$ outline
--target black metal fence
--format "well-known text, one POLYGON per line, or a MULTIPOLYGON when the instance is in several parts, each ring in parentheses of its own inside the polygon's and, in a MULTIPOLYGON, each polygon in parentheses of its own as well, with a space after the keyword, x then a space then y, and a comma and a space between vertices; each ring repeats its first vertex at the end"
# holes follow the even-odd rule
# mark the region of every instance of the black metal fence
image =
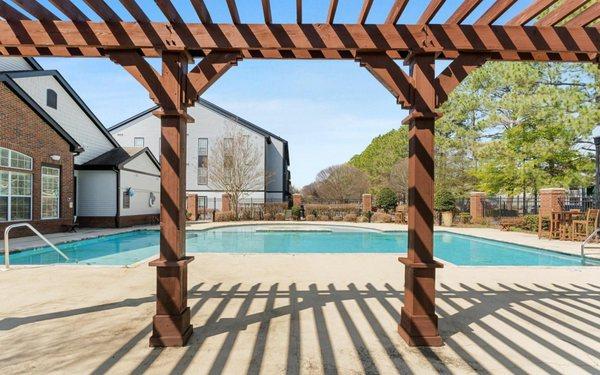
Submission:
MULTIPOLYGON (((278 206, 287 207, 287 202, 283 202, 279 199, 244 198, 240 200, 238 209, 240 217, 247 220, 258 220, 263 218, 265 212, 273 210, 273 206, 278 206)), ((212 197, 214 198, 205 198, 199 197, 198 206, 198 220, 214 221, 214 213, 222 210, 222 198, 212 197)))
MULTIPOLYGON (((483 216, 489 218, 516 217, 522 215, 534 215, 538 213, 540 202, 539 196, 518 196, 513 197, 497 196, 491 196, 485 198, 483 210, 483 216)), ((564 204, 564 210, 579 210, 584 212, 591 208, 596 208, 595 200, 593 196, 589 196, 573 195, 566 198, 564 204)), ((458 200, 456 205, 459 212, 470 212, 470 198, 462 198, 458 200)))

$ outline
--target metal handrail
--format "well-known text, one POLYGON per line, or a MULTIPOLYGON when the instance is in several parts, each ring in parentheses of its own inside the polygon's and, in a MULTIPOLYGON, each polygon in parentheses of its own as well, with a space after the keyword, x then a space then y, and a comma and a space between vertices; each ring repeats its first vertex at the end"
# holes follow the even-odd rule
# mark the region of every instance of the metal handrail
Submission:
POLYGON ((20 227, 27 227, 33 232, 60 255, 69 262, 70 258, 66 255, 54 245, 50 241, 31 225, 27 223, 17 223, 7 226, 4 232, 4 242, 5 268, 8 269, 10 265, 9 264, 9 234, 10 230, 20 227))
POLYGON ((585 245, 590 241, 600 232, 600 228, 597 228, 591 233, 581 245, 581 251, 582 265, 585 265, 586 261, 585 260, 585 253, 584 248, 585 250, 585 245))

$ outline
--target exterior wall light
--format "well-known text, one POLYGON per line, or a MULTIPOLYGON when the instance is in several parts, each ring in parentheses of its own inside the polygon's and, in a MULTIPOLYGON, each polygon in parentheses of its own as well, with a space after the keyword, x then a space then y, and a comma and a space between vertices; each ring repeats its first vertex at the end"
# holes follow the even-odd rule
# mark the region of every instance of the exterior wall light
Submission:
POLYGON ((61 160, 61 156, 59 155, 51 155, 50 158, 54 161, 59 161, 61 160))

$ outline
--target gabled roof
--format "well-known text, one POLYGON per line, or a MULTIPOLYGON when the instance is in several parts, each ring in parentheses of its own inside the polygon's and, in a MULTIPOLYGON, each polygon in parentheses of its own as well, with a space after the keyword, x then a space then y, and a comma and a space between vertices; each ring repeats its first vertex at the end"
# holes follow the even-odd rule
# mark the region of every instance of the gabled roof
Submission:
POLYGON ((160 170, 160 165, 152 153, 147 147, 143 148, 131 147, 117 147, 75 168, 85 170, 119 169, 122 169, 126 164, 141 155, 146 153, 156 167, 160 170))
POLYGON ((31 66, 33 70, 43 70, 43 69, 39 63, 32 57, 24 57, 23 59, 31 66))
MULTIPOLYGON (((266 137, 274 138, 282 142, 287 143, 286 140, 232 113, 220 107, 215 104, 204 99, 200 98, 198 102, 200 105, 217 113, 249 129, 266 137)), ((154 106, 123 121, 109 128, 109 132, 112 132, 138 119, 159 109, 159 106, 154 106)))
POLYGON ((26 104, 51 127, 70 145, 71 152, 80 153, 84 151, 83 147, 74 140, 60 125, 37 104, 17 83, 13 81, 9 74, 4 73, 0 73, 0 82, 4 83, 8 88, 26 104))
MULTIPOLYGON (((119 147, 118 143, 106 128, 83 101, 75 91, 57 70, 30 70, 28 71, 21 71, 5 72, 5 74, 14 79, 18 78, 22 78, 46 76, 53 76, 57 81, 81 109, 113 146, 119 147)), ((36 69, 41 67, 35 60, 31 59, 33 63, 28 60, 28 63, 32 64, 36 69)))

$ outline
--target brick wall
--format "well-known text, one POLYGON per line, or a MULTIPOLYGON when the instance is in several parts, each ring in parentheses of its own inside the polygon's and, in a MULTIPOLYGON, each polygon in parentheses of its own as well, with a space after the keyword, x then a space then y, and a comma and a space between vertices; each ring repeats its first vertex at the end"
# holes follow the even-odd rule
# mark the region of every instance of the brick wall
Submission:
MULTIPOLYGON (((73 201, 73 156, 70 151, 69 144, 61 137, 25 103, 8 88, 4 83, 0 83, 0 146, 23 153, 33 158, 33 164, 32 219, 31 224, 43 233, 50 233, 64 230, 66 224, 71 223, 73 219, 73 209, 71 205, 73 201), (41 169, 43 165, 61 168, 60 218, 53 220, 41 220, 41 169), (60 155, 60 161, 51 160, 50 155, 60 155)), ((11 238, 31 234, 27 229, 11 231, 11 238)), ((4 229, 11 223, 0 223, 0 238, 3 238, 4 229)))

